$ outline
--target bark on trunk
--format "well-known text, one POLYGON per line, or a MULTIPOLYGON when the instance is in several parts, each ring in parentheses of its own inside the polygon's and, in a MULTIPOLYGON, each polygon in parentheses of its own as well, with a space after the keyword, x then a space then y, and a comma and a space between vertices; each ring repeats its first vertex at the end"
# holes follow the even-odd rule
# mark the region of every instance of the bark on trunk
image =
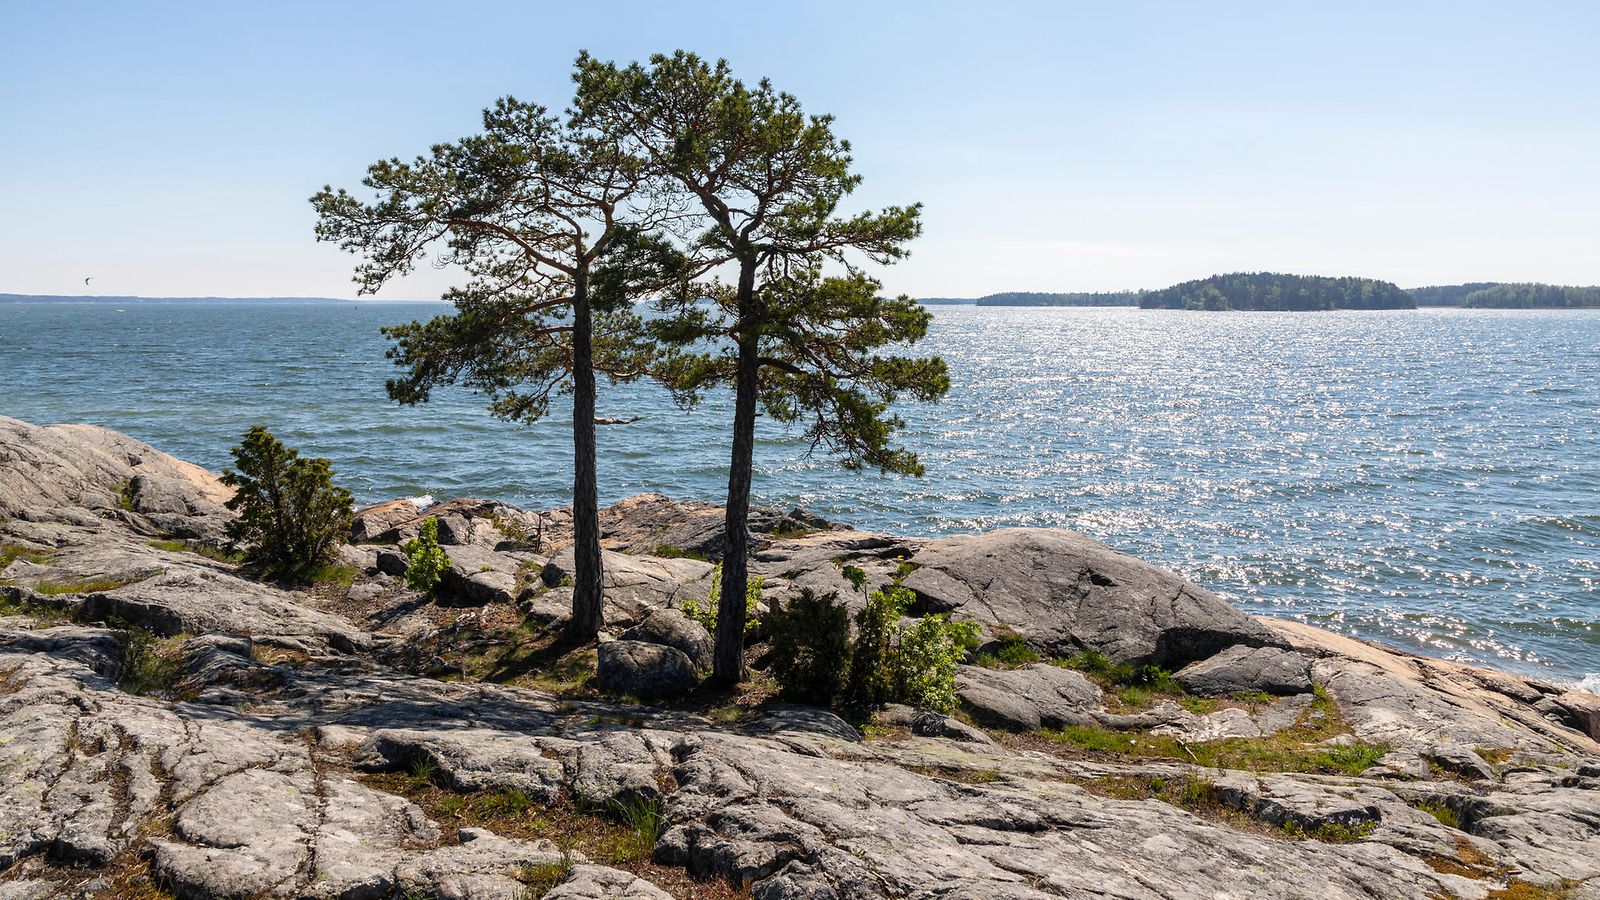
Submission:
POLYGON ((592 320, 586 280, 580 273, 575 285, 573 345, 573 412, 574 472, 573 504, 575 573, 572 614, 567 633, 576 641, 587 642, 595 640, 603 623, 602 559, 599 536, 596 470, 596 428, 595 424, 596 386, 592 355, 592 320))
MULTIPOLYGON (((749 546, 748 513, 752 477, 754 432, 758 385, 759 345, 754 329, 747 324, 740 335, 736 391, 736 403, 725 517, 725 540, 712 677, 718 684, 736 684, 744 680, 746 673, 743 657, 748 550, 749 546)), ((738 305, 742 323, 750 323, 755 270, 753 264, 742 265, 738 289, 738 305)))

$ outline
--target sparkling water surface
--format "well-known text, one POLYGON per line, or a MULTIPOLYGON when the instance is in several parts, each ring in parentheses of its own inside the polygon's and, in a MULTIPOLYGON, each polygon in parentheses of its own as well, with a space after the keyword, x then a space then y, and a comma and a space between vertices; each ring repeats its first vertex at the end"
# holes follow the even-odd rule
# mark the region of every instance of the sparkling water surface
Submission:
MULTIPOLYGON (((1253 613, 1290 617, 1410 649, 1600 687, 1600 312, 1435 310, 1303 314, 950 307, 938 307, 927 347, 950 361, 953 387, 941 405, 905 408, 906 442, 921 452, 928 474, 920 479, 845 472, 767 422, 757 437, 757 501, 801 505, 863 528, 933 536, 1016 525, 1069 527, 1184 574, 1253 613)), ((331 457, 338 478, 366 502, 417 494, 490 496, 537 508, 566 503, 572 456, 566 411, 530 428, 494 421, 471 394, 443 391, 426 407, 389 404, 382 388, 389 371, 378 326, 443 312, 443 304, 279 304, 236 303, 0 306, 0 414, 36 421, 105 424, 216 470, 249 425, 261 423, 305 453, 331 457)), ((722 397, 684 413, 651 385, 601 386, 600 415, 644 419, 599 431, 602 503, 644 490, 719 501, 724 493, 730 404, 722 397)))

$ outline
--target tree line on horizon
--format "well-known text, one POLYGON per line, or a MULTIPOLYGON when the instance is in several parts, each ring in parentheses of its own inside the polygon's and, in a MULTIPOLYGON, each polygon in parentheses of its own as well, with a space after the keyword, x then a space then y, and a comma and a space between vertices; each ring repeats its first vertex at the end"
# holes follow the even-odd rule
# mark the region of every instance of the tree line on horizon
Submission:
POLYGON ((758 408, 774 423, 802 427, 811 449, 838 455, 846 467, 921 475, 917 454, 894 443, 904 423, 889 409, 902 395, 928 403, 945 395, 950 384, 944 360, 899 352, 924 338, 932 315, 908 296, 886 297, 867 267, 898 262, 922 230, 920 203, 845 214, 840 207, 859 184, 848 142, 834 134, 832 116, 805 114, 798 100, 764 80, 746 85, 727 65, 680 51, 623 66, 581 53, 572 74, 576 89, 563 113, 507 96, 484 111, 482 132, 438 146, 412 160, 384 159, 369 166, 359 194, 329 186, 313 196, 317 236, 357 255, 358 293, 369 294, 428 259, 464 275, 444 296, 455 312, 382 329, 399 374, 386 384, 391 400, 423 404, 440 385, 459 384, 487 396, 494 416, 529 423, 545 417, 558 393, 573 398, 575 569, 569 639, 592 642, 602 626, 604 570, 598 523, 596 433, 597 374, 614 383, 649 377, 660 382, 684 406, 721 387, 735 395, 712 680, 733 684, 746 678, 744 651, 754 434, 758 408))
POLYGON ((1079 292, 1000 292, 973 299, 923 298, 922 303, 988 306, 1140 306, 1144 308, 1234 310, 1379 309, 1423 307, 1522 308, 1600 308, 1600 287, 1580 287, 1533 283, 1480 282, 1401 289, 1391 283, 1362 278, 1334 278, 1267 273, 1235 273, 1188 281, 1159 291, 1079 292))

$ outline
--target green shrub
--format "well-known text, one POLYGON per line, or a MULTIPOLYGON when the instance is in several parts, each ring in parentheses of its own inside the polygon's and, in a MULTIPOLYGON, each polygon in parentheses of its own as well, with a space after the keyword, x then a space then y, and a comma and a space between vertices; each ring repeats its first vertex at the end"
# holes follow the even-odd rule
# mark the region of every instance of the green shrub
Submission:
POLYGON ((163 639, 144 629, 134 627, 118 635, 123 651, 123 666, 119 685, 129 694, 174 696, 178 691, 182 667, 182 649, 189 636, 184 635, 163 639))
MULTIPOLYGON (((716 635, 720 597, 722 568, 719 563, 712 570, 710 587, 707 598, 703 601, 691 596, 680 599, 678 609, 688 617, 701 624, 712 635, 716 635)), ((745 633, 755 630, 758 623, 757 608, 761 598, 765 578, 757 576, 747 580, 746 592, 745 633)))
POLYGON ((449 558, 438 542, 438 520, 430 516, 420 524, 418 536, 405 544, 403 548, 409 560, 405 575, 409 587, 425 594, 432 594, 450 565, 449 558))
POLYGON ((354 507, 351 492, 332 484, 329 461, 321 458, 301 458, 296 450, 286 447, 261 426, 254 426, 232 452, 238 471, 225 470, 221 480, 236 491, 225 505, 240 516, 227 525, 228 551, 243 551, 245 565, 266 578, 305 583, 318 568, 331 561, 334 548, 348 530, 354 507))
POLYGON ((1014 668, 1038 661, 1042 658, 1037 652, 1027 645, 1021 636, 1013 634, 1006 637, 992 650, 979 654, 975 661, 977 665, 989 668, 1014 668))
POLYGON ((850 667, 849 621, 847 611, 834 594, 819 596, 807 588, 795 599, 769 617, 772 672, 785 699, 796 702, 820 705, 830 705, 844 687, 850 667))
MULTIPOLYGON (((870 706, 893 701, 896 695, 895 669, 893 661, 900 620, 914 598, 909 590, 897 586, 869 594, 866 606, 856 614, 856 635, 851 655, 852 663, 846 696, 851 703, 870 706)), ((845 567, 844 576, 856 584, 849 571, 854 567, 845 567)))
POLYGON ((900 631, 898 645, 893 656, 893 670, 897 701, 945 713, 955 710, 956 700, 954 680, 958 667, 978 633, 977 625, 971 622, 951 620, 947 614, 926 616, 900 631))

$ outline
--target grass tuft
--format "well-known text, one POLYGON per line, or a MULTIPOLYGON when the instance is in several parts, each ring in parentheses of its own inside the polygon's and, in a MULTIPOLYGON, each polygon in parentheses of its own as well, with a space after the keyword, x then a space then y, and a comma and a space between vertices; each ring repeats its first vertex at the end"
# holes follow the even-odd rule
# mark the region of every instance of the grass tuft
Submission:
POLYGON ((123 671, 119 683, 123 690, 131 694, 161 696, 176 700, 182 693, 181 684, 182 650, 190 635, 182 634, 168 638, 158 638, 147 630, 135 628, 122 632, 120 636, 123 647, 123 671))
POLYGON ((65 581, 44 581, 34 585, 33 590, 42 595, 50 596, 68 594, 80 594, 108 592, 145 579, 151 574, 143 574, 113 578, 100 578, 65 581))

